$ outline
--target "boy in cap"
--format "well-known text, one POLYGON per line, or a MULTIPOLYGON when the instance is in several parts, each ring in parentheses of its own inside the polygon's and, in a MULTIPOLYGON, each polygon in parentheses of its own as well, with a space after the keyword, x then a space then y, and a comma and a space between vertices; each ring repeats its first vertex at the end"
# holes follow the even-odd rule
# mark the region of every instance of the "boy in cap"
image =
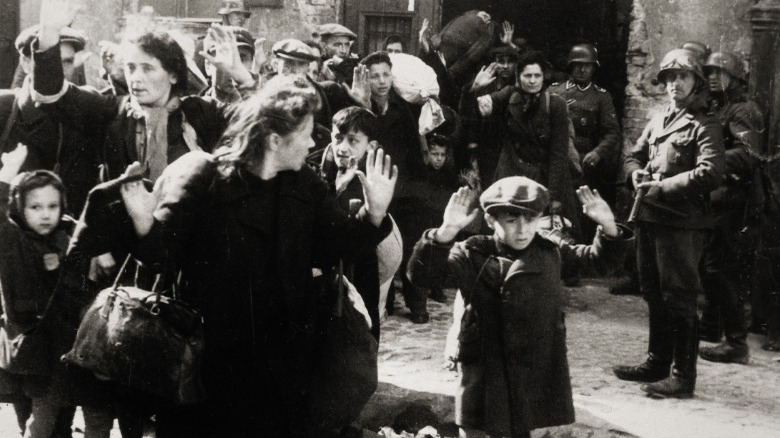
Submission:
POLYGON ((479 199, 487 223, 493 231, 493 235, 477 235, 455 244, 455 236, 474 219, 479 210, 473 207, 477 194, 465 186, 453 194, 446 208, 441 227, 425 232, 415 247, 408 269, 412 282, 423 287, 459 288, 454 307, 454 322, 445 352, 448 360, 458 363, 460 368, 455 417, 461 437, 492 436, 530 437, 530 430, 575 422, 566 351, 563 304, 565 300, 560 282, 561 269, 573 264, 580 268, 603 270, 619 265, 632 234, 627 228, 617 225, 610 207, 597 192, 583 185, 577 192, 586 215, 600 226, 592 245, 570 245, 561 241, 555 242, 537 234, 538 221, 550 200, 548 189, 527 177, 509 177, 497 181, 486 190, 479 199), (453 342, 458 334, 460 345, 453 342))

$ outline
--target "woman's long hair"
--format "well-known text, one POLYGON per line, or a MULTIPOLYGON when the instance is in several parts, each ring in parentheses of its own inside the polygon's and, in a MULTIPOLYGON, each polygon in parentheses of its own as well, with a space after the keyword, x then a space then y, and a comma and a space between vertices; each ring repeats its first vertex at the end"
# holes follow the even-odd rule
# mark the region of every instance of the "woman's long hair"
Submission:
POLYGON ((318 110, 321 104, 317 91, 304 79, 281 75, 273 78, 266 82, 262 89, 249 99, 239 104, 229 126, 220 141, 220 147, 215 153, 221 174, 226 177, 242 172, 249 164, 258 162, 262 159, 268 136, 273 132, 283 137, 294 131, 304 122, 305 118, 318 110))

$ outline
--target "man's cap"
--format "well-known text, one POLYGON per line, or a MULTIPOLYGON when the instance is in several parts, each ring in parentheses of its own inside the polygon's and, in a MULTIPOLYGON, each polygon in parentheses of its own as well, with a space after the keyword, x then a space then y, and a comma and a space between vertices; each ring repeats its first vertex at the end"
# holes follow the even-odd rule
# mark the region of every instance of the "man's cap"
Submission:
POLYGON ((243 0, 227 0, 222 2, 222 6, 217 12, 218 15, 227 15, 233 12, 238 12, 243 13, 247 18, 251 15, 250 11, 246 9, 245 5, 243 0))
POLYGON ((513 47, 507 44, 501 44, 492 47, 488 52, 488 56, 492 59, 495 59, 499 56, 507 56, 511 57, 516 60, 519 55, 518 51, 513 47))
POLYGON ((480 197, 480 203, 483 209, 487 214, 497 209, 529 212, 533 214, 541 214, 549 204, 550 198, 548 190, 542 185, 526 177, 517 176, 500 179, 487 188, 480 197))
MULTIPOLYGON (((221 26, 233 33, 236 38, 237 45, 239 49, 246 49, 250 51, 253 56, 255 52, 255 48, 254 44, 255 40, 249 31, 241 27, 235 26, 221 26)), ((209 47, 205 49, 209 51, 213 50, 213 47, 209 47)))
POLYGON ((310 62, 319 59, 313 49, 303 42, 297 39, 284 39, 275 43, 272 48, 272 53, 280 58, 285 59, 302 62, 310 62))
MULTIPOLYGON (((15 47, 18 52, 27 57, 31 56, 31 45, 38 35, 40 27, 39 25, 34 25, 23 30, 17 37, 15 41, 15 47)), ((61 30, 60 43, 69 43, 73 45, 75 51, 79 51, 84 50, 88 39, 85 33, 80 30, 66 27, 61 30)))
POLYGON ((327 23, 329 24, 324 24, 319 27, 319 33, 322 38, 325 38, 329 36, 345 36, 352 40, 357 40, 357 35, 349 29, 344 26, 337 23, 327 23))

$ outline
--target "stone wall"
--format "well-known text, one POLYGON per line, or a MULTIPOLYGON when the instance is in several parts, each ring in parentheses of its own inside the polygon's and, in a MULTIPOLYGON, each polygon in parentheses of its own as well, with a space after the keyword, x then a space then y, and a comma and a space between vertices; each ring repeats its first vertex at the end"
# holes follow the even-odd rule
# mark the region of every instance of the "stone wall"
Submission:
POLYGON ((751 32, 748 13, 753 0, 634 0, 628 50, 626 58, 628 79, 626 90, 626 102, 623 120, 624 151, 631 147, 641 133, 653 112, 664 106, 667 101, 663 86, 650 82, 657 76, 659 62, 665 53, 687 41, 693 40, 705 43, 714 51, 730 51, 738 53, 743 59, 747 68, 751 42, 751 32))

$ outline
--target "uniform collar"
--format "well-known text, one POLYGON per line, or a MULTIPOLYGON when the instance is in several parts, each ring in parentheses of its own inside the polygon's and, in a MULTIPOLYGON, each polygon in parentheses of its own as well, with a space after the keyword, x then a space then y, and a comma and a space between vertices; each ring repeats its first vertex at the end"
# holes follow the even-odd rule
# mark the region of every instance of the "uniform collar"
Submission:
POLYGON ((566 90, 576 87, 581 91, 585 91, 589 89, 593 84, 593 81, 589 82, 587 86, 583 87, 580 86, 570 79, 567 81, 566 90))

